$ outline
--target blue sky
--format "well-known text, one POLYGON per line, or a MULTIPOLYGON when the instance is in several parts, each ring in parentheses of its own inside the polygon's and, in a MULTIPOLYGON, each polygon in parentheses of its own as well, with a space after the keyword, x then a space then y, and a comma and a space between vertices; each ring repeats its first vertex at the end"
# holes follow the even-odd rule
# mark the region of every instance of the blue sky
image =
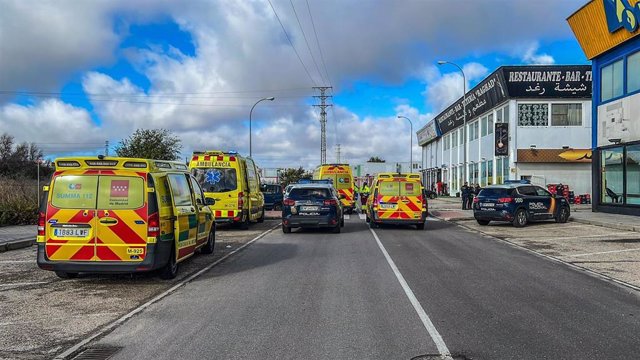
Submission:
POLYGON ((318 162, 319 130, 317 109, 312 108, 313 85, 334 85, 333 110, 329 112, 329 149, 340 141, 343 156, 354 163, 375 155, 400 160, 405 145, 389 139, 404 138, 409 126, 395 118, 398 114, 413 118, 415 131, 462 93, 462 80, 453 66, 436 67, 436 61, 442 59, 464 66, 471 87, 500 65, 543 63, 588 64, 564 19, 584 1, 523 1, 491 0, 468 3, 462 8, 452 8, 448 1, 382 1, 360 5, 351 2, 331 1, 293 1, 297 13, 293 13, 290 1, 272 1, 275 13, 267 1, 217 1, 181 2, 149 1, 139 8, 125 1, 82 2, 45 0, 25 3, 10 2, 0 20, 1 48, 6 64, 0 72, 4 94, 0 97, 0 132, 8 132, 21 141, 40 143, 49 157, 79 153, 92 154, 102 150, 105 139, 114 145, 138 128, 168 128, 182 139, 184 157, 194 148, 233 148, 245 153, 248 145, 248 113, 252 104, 261 97, 276 96, 276 101, 260 103, 254 113, 254 157, 265 166, 312 166, 318 162), (17 25, 39 24, 40 31, 15 31, 17 25), (452 19, 467 19, 460 24, 452 19))

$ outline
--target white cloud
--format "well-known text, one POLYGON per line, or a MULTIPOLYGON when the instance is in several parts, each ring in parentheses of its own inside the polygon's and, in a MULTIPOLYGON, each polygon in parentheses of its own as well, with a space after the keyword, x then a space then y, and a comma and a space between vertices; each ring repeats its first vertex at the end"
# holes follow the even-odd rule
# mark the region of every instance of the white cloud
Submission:
POLYGON ((470 82, 484 78, 490 71, 481 64, 473 62, 462 65, 462 69, 465 75, 466 84, 463 80, 463 78, 459 71, 452 65, 445 64, 440 67, 432 65, 428 66, 423 70, 423 74, 426 85, 423 94, 427 102, 432 108, 433 112, 437 114, 462 96, 464 91, 464 86, 468 92, 470 88, 470 82), (442 74, 440 71, 444 70, 443 66, 451 67, 449 68, 455 72, 449 72, 442 74))
POLYGON ((523 62, 528 64, 543 65, 550 65, 555 63, 555 59, 551 55, 545 54, 538 54, 539 46, 539 42, 534 42, 524 48, 524 52, 520 55, 523 62))

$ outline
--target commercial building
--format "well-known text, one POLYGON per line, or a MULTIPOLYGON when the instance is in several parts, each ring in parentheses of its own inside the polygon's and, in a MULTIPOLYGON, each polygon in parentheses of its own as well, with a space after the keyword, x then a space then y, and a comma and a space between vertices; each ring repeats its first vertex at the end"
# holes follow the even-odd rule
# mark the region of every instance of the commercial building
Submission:
POLYGON ((592 60, 593 80, 593 134, 592 138, 593 158, 593 207, 594 211, 640 215, 640 20, 640 0, 592 0, 568 18, 568 22, 587 57, 592 60))
POLYGON ((509 179, 530 179, 533 183, 542 185, 562 183, 569 186, 577 194, 591 193, 591 67, 587 65, 544 66, 506 66, 500 67, 417 132, 418 142, 422 147, 423 171, 423 181, 429 186, 438 181, 446 183, 451 195, 456 194, 465 181, 482 186, 500 184, 509 179))

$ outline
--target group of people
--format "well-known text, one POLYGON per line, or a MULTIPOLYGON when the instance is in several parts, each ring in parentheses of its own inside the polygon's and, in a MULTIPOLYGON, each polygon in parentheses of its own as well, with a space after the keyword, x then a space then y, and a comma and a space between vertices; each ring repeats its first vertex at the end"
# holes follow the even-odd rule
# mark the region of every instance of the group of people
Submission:
POLYGON ((461 188, 462 208, 464 210, 472 210, 473 201, 474 197, 479 194, 481 189, 478 183, 470 185, 466 182, 461 188))
POLYGON ((443 183, 443 182, 439 180, 431 185, 431 190, 437 193, 438 196, 448 195, 448 187, 447 183, 443 183))

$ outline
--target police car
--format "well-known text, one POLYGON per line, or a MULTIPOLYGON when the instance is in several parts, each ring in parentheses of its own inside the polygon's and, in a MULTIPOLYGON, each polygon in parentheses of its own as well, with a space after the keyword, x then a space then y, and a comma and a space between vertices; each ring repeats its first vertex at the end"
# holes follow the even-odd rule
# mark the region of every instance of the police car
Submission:
POLYGON ((325 180, 305 180, 292 186, 283 201, 282 216, 282 229, 284 233, 290 233, 292 228, 329 228, 335 233, 340 233, 341 228, 344 224, 343 208, 341 202, 343 195, 339 194, 329 181, 325 180))
POLYGON ((563 197, 553 195, 542 187, 533 185, 527 182, 517 182, 501 185, 494 185, 483 188, 473 201, 474 216, 479 225, 488 225, 490 221, 505 221, 510 222, 516 227, 525 227, 528 222, 553 219, 559 223, 566 223, 570 216, 570 207, 568 201, 563 197))

